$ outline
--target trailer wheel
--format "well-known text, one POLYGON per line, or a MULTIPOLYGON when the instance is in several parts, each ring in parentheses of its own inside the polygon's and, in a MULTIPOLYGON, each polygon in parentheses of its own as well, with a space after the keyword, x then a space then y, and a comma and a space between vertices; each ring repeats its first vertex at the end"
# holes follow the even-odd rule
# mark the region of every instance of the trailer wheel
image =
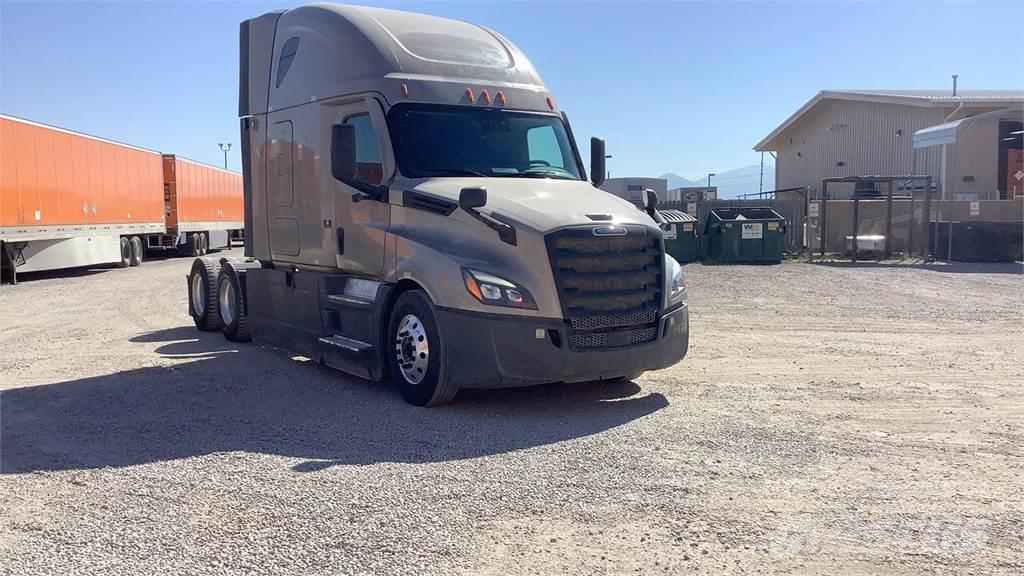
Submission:
POLYGON ((121 268, 128 268, 131 264, 131 245, 129 239, 126 237, 120 237, 120 243, 121 259, 118 265, 121 268))
POLYGON ((240 281, 237 272, 231 267, 221 269, 217 281, 217 308, 219 321, 224 335, 228 340, 236 342, 246 342, 251 340, 240 281))
POLYGON ((186 236, 186 256, 200 256, 200 241, 197 233, 188 233, 186 236))
POLYGON ((217 296, 215 284, 219 270, 219 263, 208 259, 196 258, 188 277, 189 313, 193 318, 197 328, 204 331, 214 331, 220 327, 217 309, 217 296))
POLYGON ((141 238, 137 236, 133 236, 130 240, 130 266, 139 266, 143 262, 144 256, 144 246, 141 238))
POLYGON ((434 406, 447 403, 454 398, 458 390, 448 382, 445 366, 445 345, 435 319, 434 308, 428 296, 421 290, 411 290, 400 295, 392 308, 389 320, 388 338, 383 347, 391 377, 398 387, 400 393, 407 402, 420 406, 434 406))

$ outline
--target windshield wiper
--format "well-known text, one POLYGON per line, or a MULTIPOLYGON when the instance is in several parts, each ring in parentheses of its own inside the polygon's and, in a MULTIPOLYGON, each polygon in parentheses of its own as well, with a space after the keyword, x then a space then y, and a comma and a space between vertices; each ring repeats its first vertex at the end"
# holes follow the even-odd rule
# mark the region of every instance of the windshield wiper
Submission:
POLYGON ((427 168, 419 170, 435 173, 441 176, 447 175, 452 176, 472 176, 487 177, 489 176, 486 174, 475 170, 460 168, 427 168))
POLYGON ((494 177, 519 178, 548 178, 570 180, 575 180, 575 178, 552 172, 535 172, 502 173, 494 174, 494 177))

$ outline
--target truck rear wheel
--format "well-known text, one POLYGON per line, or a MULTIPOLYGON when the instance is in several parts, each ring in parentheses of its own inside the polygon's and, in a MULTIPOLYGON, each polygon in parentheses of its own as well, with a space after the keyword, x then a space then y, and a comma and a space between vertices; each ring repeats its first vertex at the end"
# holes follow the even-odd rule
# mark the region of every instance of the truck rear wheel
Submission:
POLYGON ((131 245, 129 239, 126 237, 120 237, 120 243, 121 259, 117 266, 125 269, 131 265, 131 245))
POLYGON ((220 270, 217 282, 217 311, 223 334, 228 340, 236 342, 245 342, 251 340, 248 326, 240 280, 234 269, 227 267, 220 270))
POLYGON ((143 262, 144 256, 144 246, 141 238, 137 236, 133 236, 130 240, 130 266, 139 266, 143 262))
POLYGON ((216 262, 207 259, 197 258, 194 262, 190 273, 188 277, 189 313, 193 318, 197 328, 204 331, 210 331, 217 330, 220 326, 217 308, 218 302, 215 284, 219 270, 219 266, 216 262))
POLYGON ((198 241, 199 245, 200 255, 206 255, 208 252, 208 238, 206 233, 200 232, 198 235, 198 241))
POLYGON ((445 366, 445 343, 436 323, 433 305, 423 290, 411 290, 400 295, 393 307, 390 316, 384 350, 392 379, 398 387, 400 393, 407 402, 420 406, 434 406, 447 403, 454 398, 458 390, 448 382, 445 366))

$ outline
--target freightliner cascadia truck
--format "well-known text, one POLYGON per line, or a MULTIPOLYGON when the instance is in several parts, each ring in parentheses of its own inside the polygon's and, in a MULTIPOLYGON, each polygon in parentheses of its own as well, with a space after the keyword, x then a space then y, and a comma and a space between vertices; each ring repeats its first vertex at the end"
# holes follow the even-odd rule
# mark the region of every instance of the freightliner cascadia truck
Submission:
POLYGON ((524 53, 497 32, 464 22, 383 9, 316 4, 256 17, 241 24, 240 112, 245 206, 245 258, 197 258, 188 276, 189 312, 199 329, 222 330, 226 338, 280 348, 367 379, 389 378, 409 403, 434 406, 451 400, 459 389, 637 378, 640 373, 673 365, 685 356, 688 346, 688 311, 681 267, 664 252, 661 230, 648 213, 596 188, 604 176, 604 142, 592 139, 589 183, 568 122, 524 53))
POLYGON ((229 235, 242 232, 243 224, 242 182, 239 174, 167 154, 0 114, 0 273, 14 283, 19 273, 108 264, 126 267, 141 264, 147 251, 178 251, 193 256, 230 244, 229 235))

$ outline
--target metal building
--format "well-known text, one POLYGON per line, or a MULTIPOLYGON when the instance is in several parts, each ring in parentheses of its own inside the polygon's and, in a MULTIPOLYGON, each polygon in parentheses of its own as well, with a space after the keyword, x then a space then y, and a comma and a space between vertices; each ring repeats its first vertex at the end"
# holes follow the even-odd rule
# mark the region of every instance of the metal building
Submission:
POLYGON ((608 178, 600 187, 604 191, 625 199, 633 203, 638 206, 642 206, 642 190, 647 189, 653 189, 658 195, 659 199, 666 200, 667 184, 667 180, 663 178, 635 177, 608 178))
POLYGON ((808 187, 813 191, 819 189, 823 178, 865 175, 897 175, 913 173, 931 175, 939 187, 940 198, 993 199, 1007 198, 1013 192, 1007 190, 1007 162, 1003 161, 1018 144, 1000 137, 1021 130, 1020 119, 985 123, 961 136, 954 161, 938 150, 913 150, 913 135, 920 130, 983 113, 1020 106, 1024 101, 1024 90, 962 90, 947 90, 825 90, 818 93, 755 146, 755 150, 776 154, 776 188, 808 187))

